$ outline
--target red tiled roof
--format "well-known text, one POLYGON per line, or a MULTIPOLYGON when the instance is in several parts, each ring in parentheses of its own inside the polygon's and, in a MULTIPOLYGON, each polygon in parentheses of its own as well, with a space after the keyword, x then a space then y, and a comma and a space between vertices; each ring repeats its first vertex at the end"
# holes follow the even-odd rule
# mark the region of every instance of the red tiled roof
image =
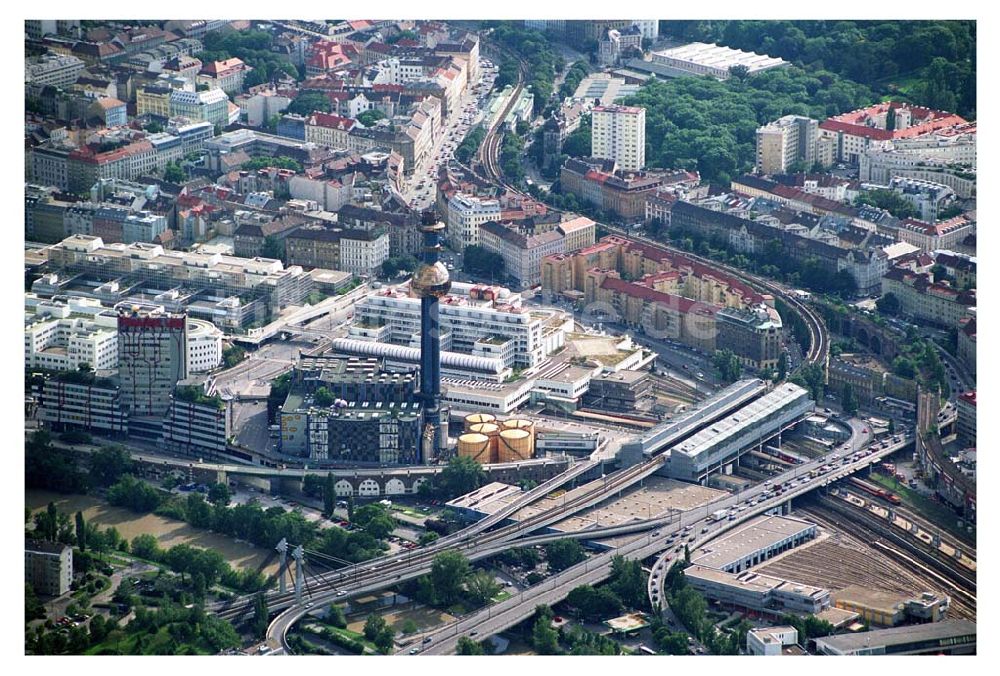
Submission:
POLYGON ((858 136, 880 141, 916 137, 935 131, 966 124, 966 120, 955 114, 896 102, 889 102, 879 104, 833 117, 826 120, 819 125, 821 129, 858 136), (907 106, 912 114, 913 126, 903 130, 890 131, 867 126, 866 120, 886 112, 889 108, 898 109, 907 106))
POLYGON ((308 123, 317 126, 330 128, 341 129, 349 131, 355 124, 355 120, 348 118, 335 115, 317 112, 310 116, 308 123))
POLYGON ((715 314, 717 310, 715 307, 679 296, 658 291, 652 288, 638 283, 629 282, 609 275, 601 282, 601 288, 632 297, 636 297, 648 302, 658 302, 686 314, 693 311, 710 316, 715 314))
POLYGON ((226 60, 208 62, 203 64, 200 73, 217 77, 220 73, 224 73, 241 68, 245 66, 244 62, 238 58, 234 57, 226 60))

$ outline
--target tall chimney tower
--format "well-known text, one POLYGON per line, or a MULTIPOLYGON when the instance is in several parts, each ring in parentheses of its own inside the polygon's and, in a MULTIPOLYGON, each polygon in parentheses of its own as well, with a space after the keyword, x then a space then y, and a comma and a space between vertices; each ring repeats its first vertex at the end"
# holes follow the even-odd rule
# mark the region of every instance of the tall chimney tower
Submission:
POLYGON ((440 456, 447 449, 447 413, 441 406, 440 367, 440 338, 439 299, 448 293, 452 284, 447 269, 439 260, 441 231, 445 228, 444 223, 438 221, 433 211, 425 211, 422 216, 421 230, 424 244, 422 262, 412 277, 410 284, 410 296, 421 299, 421 356, 420 397, 423 405, 425 446, 423 456, 425 463, 440 456))

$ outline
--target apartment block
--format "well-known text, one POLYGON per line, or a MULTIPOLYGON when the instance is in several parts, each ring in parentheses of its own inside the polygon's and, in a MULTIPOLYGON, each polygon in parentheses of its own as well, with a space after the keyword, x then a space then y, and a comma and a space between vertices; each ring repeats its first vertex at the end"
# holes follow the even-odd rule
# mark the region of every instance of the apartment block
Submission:
POLYGON ((85 69, 85 63, 74 55, 48 53, 41 56, 25 59, 24 76, 25 84, 42 86, 67 87, 75 83, 80 74, 85 69))
MULTIPOLYGON (((564 345, 566 333, 571 330, 572 319, 560 311, 524 308, 520 295, 502 287, 464 284, 455 282, 449 295, 440 300, 439 310, 442 333, 450 334, 451 345, 444 348, 472 355, 502 359, 505 366, 529 367, 541 363, 546 356, 564 345)), ((358 302, 351 336, 369 339, 361 328, 380 327, 385 336, 384 341, 404 345, 419 346, 420 324, 420 298, 411 298, 405 286, 387 288, 358 302)))
POLYGON ((799 162, 810 166, 817 162, 824 166, 828 166, 833 163, 832 143, 820 141, 818 121, 803 116, 787 115, 756 130, 756 169, 759 174, 786 174, 790 167, 799 162))
POLYGON ((885 102, 829 118, 819 125, 821 135, 832 140, 835 144, 837 161, 858 164, 861 157, 871 150, 882 147, 883 142, 918 138, 967 124, 966 120, 955 114, 911 105, 899 102, 885 102))
POLYGON ((448 202, 447 209, 447 234, 449 242, 452 248, 458 251, 463 251, 466 246, 479 245, 479 227, 488 222, 501 220, 501 209, 499 201, 494 199, 485 199, 456 192, 448 202))
POLYGON ((976 307, 976 290, 962 291, 943 283, 934 283, 930 274, 917 273, 901 268, 893 268, 882 279, 882 294, 892 293, 899 299, 901 312, 918 320, 950 328, 958 325, 960 320, 976 307))
POLYGON ((233 57, 222 61, 212 61, 202 64, 201 70, 196 79, 199 83, 208 85, 213 89, 221 89, 228 95, 233 96, 243 91, 244 78, 251 69, 241 59, 233 57))
POLYGON ((645 108, 611 105, 595 107, 592 111, 592 156, 596 158, 614 160, 619 170, 633 172, 642 170, 645 166, 645 108))
POLYGON ((202 386, 195 384, 180 388, 174 393, 163 422, 163 441, 168 447, 189 452, 209 451, 226 452, 228 440, 232 436, 231 405, 217 396, 211 397, 192 397, 188 393, 200 390, 202 386))
POLYGON ((128 416, 122 406, 120 388, 112 379, 95 377, 91 374, 74 371, 67 371, 45 381, 38 410, 38 419, 55 431, 84 430, 110 436, 126 436, 129 428, 128 416))
POLYGON ((32 586, 37 595, 47 597, 58 597, 70 591, 73 575, 73 566, 72 547, 64 544, 25 539, 25 582, 32 586))

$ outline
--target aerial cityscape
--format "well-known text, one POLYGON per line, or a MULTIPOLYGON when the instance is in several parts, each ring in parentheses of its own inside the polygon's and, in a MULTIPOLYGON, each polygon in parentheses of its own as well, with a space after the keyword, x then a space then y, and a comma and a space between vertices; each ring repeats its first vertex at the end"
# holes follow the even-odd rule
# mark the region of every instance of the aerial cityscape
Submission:
POLYGON ((24 260, 25 655, 423 656, 428 655, 976 655, 977 22, 973 20, 771 20, 41 19, 24 21, 24 260))

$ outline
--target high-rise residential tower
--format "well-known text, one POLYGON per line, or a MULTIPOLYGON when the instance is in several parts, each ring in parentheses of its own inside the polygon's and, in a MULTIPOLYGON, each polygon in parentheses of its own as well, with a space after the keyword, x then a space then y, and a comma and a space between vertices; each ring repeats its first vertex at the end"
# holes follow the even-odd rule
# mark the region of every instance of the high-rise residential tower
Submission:
POLYGON ((645 165, 645 109, 641 107, 612 105, 608 106, 596 106, 592 112, 592 157, 615 160, 618 169, 625 171, 641 171, 645 165))

